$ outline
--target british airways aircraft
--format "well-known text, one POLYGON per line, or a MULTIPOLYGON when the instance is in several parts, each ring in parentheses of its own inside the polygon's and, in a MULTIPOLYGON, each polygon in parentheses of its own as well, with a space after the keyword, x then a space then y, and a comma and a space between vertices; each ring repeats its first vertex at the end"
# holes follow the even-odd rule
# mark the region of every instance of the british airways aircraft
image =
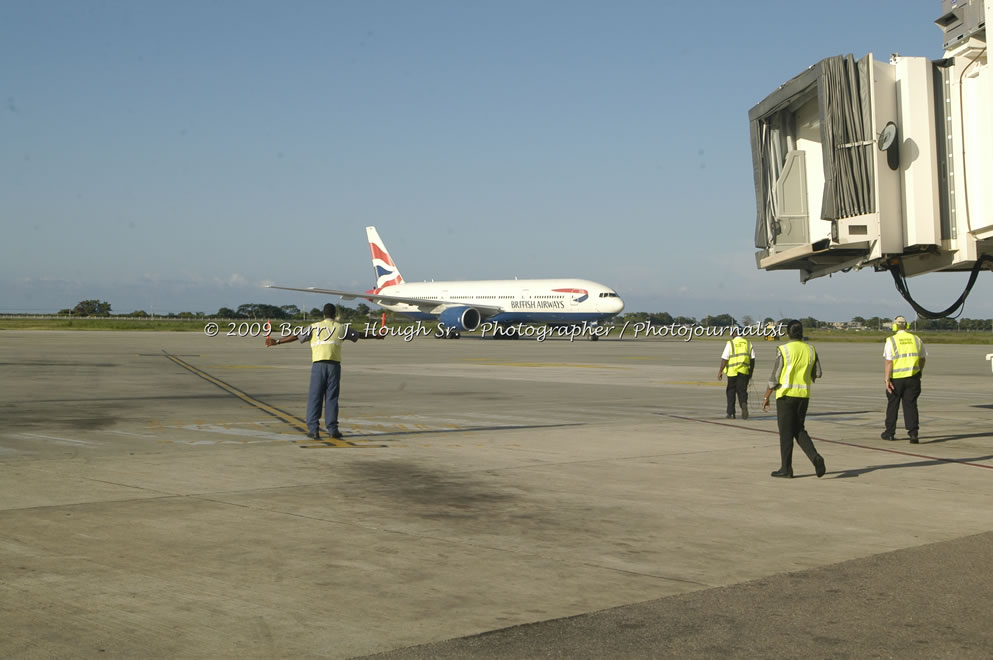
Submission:
POLYGON ((620 313, 625 304, 614 290, 599 283, 581 279, 483 280, 415 282, 405 281, 375 228, 370 226, 366 230, 376 277, 376 287, 366 292, 359 292, 317 288, 297 288, 266 285, 270 288, 335 295, 345 300, 366 299, 384 308, 417 320, 437 319, 446 328, 456 332, 476 330, 484 321, 506 327, 520 323, 537 323, 559 326, 596 325, 620 313))

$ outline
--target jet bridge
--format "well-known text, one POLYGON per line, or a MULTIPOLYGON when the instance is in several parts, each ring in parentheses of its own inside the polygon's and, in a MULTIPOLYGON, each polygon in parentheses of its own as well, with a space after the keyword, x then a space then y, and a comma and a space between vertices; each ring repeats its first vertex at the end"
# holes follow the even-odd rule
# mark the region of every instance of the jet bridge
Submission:
POLYGON ((969 271, 993 264, 993 164, 993 69, 989 68, 985 16, 993 13, 993 0, 944 0, 937 25, 943 30, 945 53, 941 60, 893 55, 884 62, 869 54, 859 59, 847 54, 822 60, 783 84, 749 111, 757 215, 755 237, 757 267, 767 270, 797 270, 802 281, 842 271, 870 266, 902 277, 937 271, 969 271))

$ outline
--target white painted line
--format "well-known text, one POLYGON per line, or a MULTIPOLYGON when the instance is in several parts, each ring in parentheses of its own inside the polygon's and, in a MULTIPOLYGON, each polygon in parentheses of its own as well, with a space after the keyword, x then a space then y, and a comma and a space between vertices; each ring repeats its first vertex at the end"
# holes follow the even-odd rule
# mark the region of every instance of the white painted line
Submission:
POLYGON ((572 423, 572 420, 546 418, 532 418, 494 414, 479 414, 468 412, 463 414, 455 414, 444 417, 424 415, 390 415, 378 418, 340 417, 338 422, 359 425, 388 426, 428 426, 440 428, 470 428, 482 426, 496 427, 542 426, 572 423))
MULTIPOLYGON (((354 426, 370 426, 382 428, 397 428, 406 430, 413 426, 426 426, 423 424, 417 425, 396 421, 394 417, 387 417, 375 419, 361 418, 352 418, 339 418, 339 425, 346 424, 354 426)), ((440 429, 445 428, 459 428, 465 425, 465 421, 463 419, 460 424, 452 424, 448 425, 436 424, 427 425, 440 429)))
POLYGON ((292 434, 286 434, 274 433, 261 430, 242 428, 230 428, 222 426, 210 424, 206 424, 198 425, 194 424, 171 428, 179 428, 185 430, 224 434, 231 435, 254 438, 262 440, 272 440, 285 441, 303 435, 298 433, 292 434))
POLYGON ((110 430, 107 432, 122 435, 138 437, 155 437, 148 434, 143 434, 128 432, 118 431, 114 430, 110 430))
POLYGON ((23 433, 21 435, 25 437, 46 439, 78 445, 92 446, 94 443, 82 440, 70 439, 39 434, 23 433))

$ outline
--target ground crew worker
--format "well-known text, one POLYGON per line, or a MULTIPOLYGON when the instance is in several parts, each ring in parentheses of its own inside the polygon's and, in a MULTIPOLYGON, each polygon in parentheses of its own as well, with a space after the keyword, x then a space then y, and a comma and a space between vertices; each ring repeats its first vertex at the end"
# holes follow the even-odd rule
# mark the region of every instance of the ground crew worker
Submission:
POLYGON ((755 353, 750 341, 743 336, 734 336, 726 344, 722 354, 718 374, 718 382, 722 379, 723 375, 727 373, 726 400, 727 398, 726 418, 735 419, 735 396, 740 406, 743 419, 748 419, 749 415, 747 404, 748 395, 747 388, 755 366, 755 353))
POLYGON ((917 444, 919 431, 918 399, 921 393, 921 379, 927 354, 921 339, 906 330, 907 322, 903 316, 899 316, 894 319, 892 327, 895 333, 884 342, 884 379, 886 388, 887 404, 884 432, 880 435, 883 440, 894 440, 898 411, 902 401, 904 421, 911 443, 917 444))
POLYGON ((341 368, 341 347, 344 340, 356 341, 360 338, 377 338, 382 339, 382 335, 361 335, 344 324, 335 321, 336 311, 334 304, 328 303, 323 306, 323 320, 312 324, 299 333, 276 339, 266 336, 265 346, 270 346, 297 341, 310 344, 312 352, 312 367, 306 417, 307 437, 316 440, 320 438, 319 430, 322 404, 325 410, 326 430, 331 437, 338 439, 342 438, 338 425, 338 421, 341 368))
POLYGON ((794 438, 815 468, 816 477, 822 477, 826 470, 824 461, 815 448, 811 439, 804 426, 812 383, 822 375, 819 359, 813 346, 803 341, 803 327, 801 321, 791 320, 787 326, 787 335, 790 341, 778 347, 776 359, 763 403, 763 411, 768 410, 771 392, 776 391, 777 419, 780 437, 781 468, 771 473, 772 477, 793 478, 792 461, 794 438))

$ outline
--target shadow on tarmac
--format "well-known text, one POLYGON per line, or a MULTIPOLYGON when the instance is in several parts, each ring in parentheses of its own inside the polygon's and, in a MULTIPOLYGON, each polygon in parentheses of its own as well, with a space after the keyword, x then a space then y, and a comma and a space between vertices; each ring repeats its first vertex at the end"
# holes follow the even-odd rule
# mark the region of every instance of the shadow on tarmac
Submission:
POLYGON ((878 465, 868 466, 864 468, 849 470, 838 472, 836 478, 849 478, 856 477, 881 470, 890 469, 921 467, 931 467, 944 464, 961 463, 973 464, 980 461, 993 459, 993 455, 989 455, 972 458, 954 459, 937 459, 904 463, 878 465))

